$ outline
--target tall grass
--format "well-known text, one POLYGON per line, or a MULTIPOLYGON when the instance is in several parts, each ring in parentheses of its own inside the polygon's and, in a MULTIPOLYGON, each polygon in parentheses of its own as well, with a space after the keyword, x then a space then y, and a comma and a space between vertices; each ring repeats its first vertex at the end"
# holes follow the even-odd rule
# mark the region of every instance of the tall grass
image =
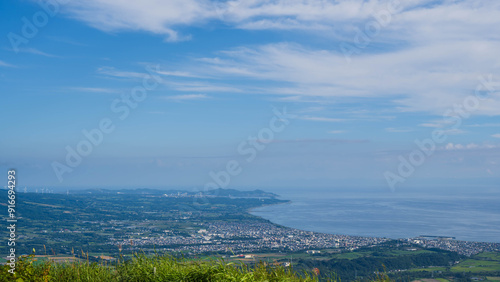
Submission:
POLYGON ((312 273, 297 274, 290 269, 279 266, 271 266, 261 263, 251 267, 241 263, 229 263, 221 260, 203 261, 191 261, 168 256, 157 255, 149 257, 143 254, 136 254, 131 261, 124 262, 120 261, 113 266, 102 264, 85 262, 63 263, 57 263, 46 261, 39 263, 34 263, 34 255, 23 258, 17 263, 15 275, 8 273, 9 265, 1 266, 0 281, 69 281, 73 282, 86 281, 179 281, 193 282, 226 281, 267 281, 271 282, 286 281, 300 282, 319 281, 317 276, 312 273))

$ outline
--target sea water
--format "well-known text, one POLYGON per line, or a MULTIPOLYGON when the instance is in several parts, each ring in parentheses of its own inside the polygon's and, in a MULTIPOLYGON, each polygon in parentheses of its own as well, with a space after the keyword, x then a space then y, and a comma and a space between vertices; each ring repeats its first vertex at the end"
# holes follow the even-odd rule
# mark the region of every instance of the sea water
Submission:
POLYGON ((304 230, 335 234, 396 238, 410 238, 422 235, 455 237, 459 240, 500 243, 500 191, 494 190, 479 190, 472 188, 457 192, 452 189, 429 189, 424 191, 396 192, 375 189, 370 191, 329 189, 306 189, 280 190, 275 192, 280 194, 282 199, 289 199, 291 203, 263 207, 254 209, 251 213, 281 225, 304 230))

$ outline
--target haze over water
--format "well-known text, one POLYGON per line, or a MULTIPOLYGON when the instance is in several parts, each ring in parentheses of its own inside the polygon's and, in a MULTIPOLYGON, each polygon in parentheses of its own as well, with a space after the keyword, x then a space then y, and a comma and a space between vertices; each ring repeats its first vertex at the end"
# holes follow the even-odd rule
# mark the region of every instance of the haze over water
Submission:
POLYGON ((420 235, 451 236, 459 240, 487 242, 500 242, 500 193, 494 190, 482 191, 475 189, 469 189, 474 192, 460 192, 456 190, 416 192, 401 191, 393 193, 385 191, 355 191, 317 190, 305 189, 301 191, 297 190, 278 191, 282 198, 292 200, 289 204, 262 207, 252 211, 252 214, 259 216, 281 225, 304 230, 328 233, 367 236, 395 238, 403 238, 416 237, 420 235))

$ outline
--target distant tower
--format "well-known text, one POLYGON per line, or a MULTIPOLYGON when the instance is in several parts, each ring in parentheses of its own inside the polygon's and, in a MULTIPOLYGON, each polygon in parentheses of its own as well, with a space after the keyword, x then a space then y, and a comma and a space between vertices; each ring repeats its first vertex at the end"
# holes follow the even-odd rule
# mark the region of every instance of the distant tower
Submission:
POLYGON ((25 193, 27 193, 27 187, 25 185, 24 192, 25 193))
POLYGON ((69 190, 67 190, 67 195, 69 195, 69 190))
POLYGON ((38 193, 38 189, 36 189, 36 193, 38 193))

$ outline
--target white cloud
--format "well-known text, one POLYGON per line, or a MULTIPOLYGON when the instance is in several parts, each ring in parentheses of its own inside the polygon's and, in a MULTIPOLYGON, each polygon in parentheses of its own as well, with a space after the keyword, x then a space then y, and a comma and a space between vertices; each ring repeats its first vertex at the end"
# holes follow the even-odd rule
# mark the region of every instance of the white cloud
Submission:
POLYGON ((168 82, 165 84, 169 85, 176 90, 186 92, 241 92, 241 90, 237 88, 233 87, 208 83, 186 82, 188 83, 174 83, 168 82))
MULTIPOLYGON (((369 22, 381 11, 388 11, 388 1, 376 0, 367 1, 359 0, 235 0, 222 2, 205 0, 147 0, 136 2, 121 0, 75 0, 68 3, 66 12, 72 16, 102 30, 113 32, 130 30, 145 31, 166 36, 169 41, 182 40, 186 35, 179 35, 176 29, 180 27, 205 25, 215 21, 223 21, 229 28, 269 30, 301 30, 309 35, 332 39, 331 45, 326 48, 304 47, 311 46, 310 41, 300 42, 305 37, 297 36, 298 43, 285 43, 236 48, 218 53, 216 57, 200 58, 184 70, 166 72, 165 75, 187 78, 206 77, 226 80, 234 77, 266 82, 266 93, 287 96, 283 99, 302 101, 302 97, 321 97, 327 99, 362 98, 380 98, 391 101, 397 111, 418 111, 441 115, 456 104, 461 104, 472 94, 481 81, 477 77, 500 72, 500 16, 500 2, 492 0, 435 1, 427 0, 401 1, 401 9, 394 10, 387 25, 382 28, 377 36, 370 37, 368 44, 383 44, 386 48, 379 49, 356 47, 362 53, 353 55, 349 64, 339 47, 341 42, 352 43, 369 22)), ((500 95, 492 95, 481 102, 475 114, 500 116, 500 95)), ((204 92, 222 90, 227 90, 232 87, 211 82, 209 86, 179 86, 181 91, 204 92)), ((256 90, 254 85, 233 85, 237 89, 249 92, 256 90)), ((109 75, 121 76, 115 70, 100 70, 109 75)), ((121 73, 124 77, 134 73, 121 73)))
POLYGON ((210 97, 204 94, 189 94, 187 95, 178 95, 163 97, 163 99, 170 100, 182 101, 189 100, 195 100, 206 99, 210 97))
POLYGON ((476 124, 466 125, 469 127, 500 127, 500 123, 486 123, 482 124, 476 124))
POLYGON ((474 143, 466 144, 465 145, 461 144, 448 143, 444 148, 446 150, 465 150, 484 149, 491 149, 498 148, 498 146, 496 145, 489 144, 479 145, 474 143))
POLYGON ((123 78, 144 78, 146 74, 144 73, 135 72, 125 71, 118 70, 112 67, 102 67, 97 70, 97 71, 100 75, 101 74, 114 77, 123 78))
MULTIPOLYGON (((500 42, 485 42, 482 51, 477 50, 477 42, 445 42, 432 45, 418 46, 398 51, 374 54, 368 54, 354 58, 351 63, 347 63, 343 55, 335 51, 323 50, 315 50, 291 43, 272 44, 251 48, 243 47, 224 52, 219 57, 204 59, 205 65, 192 67, 224 78, 239 77, 270 82, 274 81, 277 86, 268 86, 268 93, 291 96, 301 96, 333 98, 365 97, 392 99, 400 111, 425 111, 441 115, 456 104, 462 104, 468 96, 472 95, 480 83, 479 76, 500 70, 500 59, 496 54, 500 46, 500 42), (460 61, 461 69, 455 66, 460 61)), ((479 108, 475 113, 490 115, 499 115, 500 98, 493 95, 480 103, 479 108)))
POLYGON ((326 31, 323 36, 343 37, 356 32, 356 28, 363 29, 366 21, 373 21, 376 16, 388 11, 392 15, 384 37, 411 40, 432 39, 494 38, 499 39, 499 18, 497 13, 500 6, 499 1, 487 0, 444 1, 440 3, 430 0, 420 0, 400 1, 399 8, 394 1, 372 0, 368 1, 360 0, 273 0, 231 0, 227 1, 211 0, 146 0, 133 2, 124 0, 74 0, 64 5, 64 11, 71 16, 101 30, 113 32, 127 30, 144 31, 167 36, 168 41, 176 41, 190 38, 186 35, 179 35, 175 29, 181 26, 192 26, 220 20, 231 27, 243 29, 290 30, 303 29, 316 31, 321 30, 326 31))
POLYGON ((334 134, 341 134, 346 132, 342 130, 332 130, 334 131, 330 131, 327 133, 334 134))
POLYGON ((85 22, 91 26, 98 29, 109 32, 133 30, 134 31, 145 31, 157 34, 165 35, 167 41, 178 41, 187 39, 190 37, 180 35, 173 28, 174 26, 195 24, 206 20, 215 17, 215 12, 209 1, 199 0, 168 0, 170 1, 156 0, 128 1, 126 0, 74 0, 69 2, 63 7, 66 13, 75 18, 85 22))
POLYGON ((442 124, 438 123, 421 123, 423 124, 419 124, 419 126, 424 127, 439 128, 443 127, 442 126, 442 124))
POLYGON ((405 133, 414 131, 412 129, 404 128, 388 128, 384 129, 388 132, 395 133, 405 133))
POLYGON ((448 135, 453 135, 464 134, 468 132, 460 129, 446 129, 448 130, 443 130, 443 134, 448 135))
POLYGON ((289 19, 280 19, 278 20, 259 20, 241 24, 238 25, 238 28, 252 30, 270 30, 268 29, 275 30, 323 30, 328 31, 330 27, 323 25, 319 24, 303 25, 300 21, 289 19))
POLYGON ((492 137, 496 138, 500 138, 500 133, 498 134, 493 134, 492 137))
POLYGON ((331 118, 321 117, 307 116, 303 116, 298 118, 303 120, 310 121, 327 122, 342 122, 346 120, 344 119, 331 118))
POLYGON ((167 113, 163 111, 149 111, 146 113, 156 115, 163 115, 167 113))
POLYGON ((0 60, 0 66, 5 67, 16 67, 12 65, 0 60))
POLYGON ((105 93, 114 94, 122 92, 116 89, 105 88, 91 87, 71 87, 70 90, 74 91, 92 93, 105 93))
POLYGON ((327 109, 323 106, 310 106, 312 107, 307 107, 297 112, 304 113, 311 113, 322 112, 326 110, 327 109))
POLYGON ((448 143, 445 147, 446 150, 456 150, 463 149, 464 147, 463 145, 459 144, 448 143))
POLYGON ((157 71, 157 73, 162 75, 169 76, 179 77, 194 78, 199 77, 197 78, 201 77, 196 75, 188 72, 178 71, 157 71))
POLYGON ((23 53, 27 53, 44 56, 46 57, 59 58, 59 56, 58 56, 44 52, 34 48, 19 48, 18 51, 23 53))

